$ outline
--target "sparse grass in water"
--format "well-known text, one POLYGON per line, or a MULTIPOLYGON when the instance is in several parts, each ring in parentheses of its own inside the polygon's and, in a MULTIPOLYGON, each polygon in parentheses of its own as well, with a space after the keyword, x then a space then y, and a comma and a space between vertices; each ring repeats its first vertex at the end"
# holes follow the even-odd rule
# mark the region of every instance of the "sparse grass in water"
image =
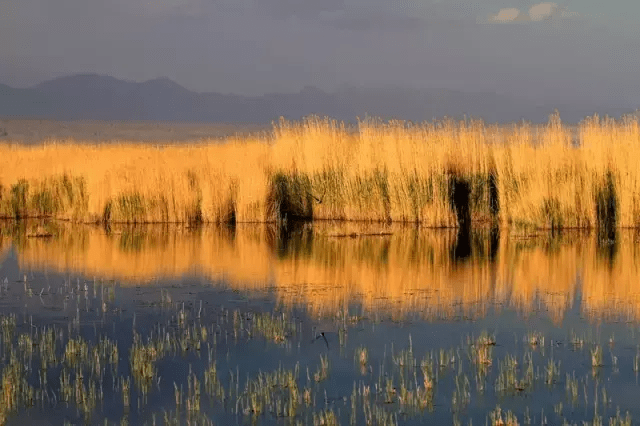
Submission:
POLYGON ((520 426, 516 416, 509 410, 505 412, 503 412, 499 405, 496 409, 491 412, 489 417, 491 422, 491 426, 520 426))
MULTIPOLYGON (((306 351, 290 350, 311 340, 289 315, 276 312, 259 313, 228 309, 205 313, 196 301, 191 307, 176 303, 155 305, 167 319, 140 334, 133 328, 131 348, 119 348, 117 342, 97 331, 94 338, 80 337, 76 325, 85 322, 82 318, 70 317, 68 327, 33 326, 14 315, 0 317, 2 377, 0 420, 5 421, 34 407, 53 407, 52 392, 67 409, 77 410, 84 422, 97 424, 105 414, 104 407, 115 402, 124 411, 123 422, 131 422, 158 393, 168 391, 175 397, 157 419, 168 424, 210 424, 218 413, 252 423, 275 422, 311 424, 378 424, 393 425, 405 422, 428 422, 439 417, 429 417, 440 410, 450 411, 454 424, 467 424, 466 418, 476 420, 485 401, 498 397, 501 405, 487 414, 487 424, 499 425, 530 424, 531 418, 528 403, 541 391, 550 394, 549 410, 533 417, 546 424, 561 424, 569 414, 599 424, 606 420, 615 425, 631 425, 630 413, 612 415, 616 402, 610 379, 615 377, 615 352, 620 345, 611 345, 612 368, 599 369, 599 374, 576 377, 575 371, 561 371, 561 362, 553 350, 544 351, 545 334, 536 332, 515 337, 516 350, 506 347, 486 332, 463 339, 459 346, 445 348, 431 345, 428 353, 420 353, 411 336, 406 346, 383 355, 365 344, 345 345, 353 356, 353 362, 340 351, 324 350, 307 368, 306 383, 301 380, 297 355, 306 351), (243 350, 252 344, 283 357, 280 367, 265 372, 259 370, 260 364, 250 366, 251 371, 239 371, 234 358, 234 350, 243 350), (184 367, 184 373, 172 372, 175 382, 167 382, 158 375, 169 361, 184 367), (336 394, 336 383, 344 378, 338 375, 352 374, 353 388, 336 394), (292 344, 264 345, 264 341, 280 343, 279 335, 292 344), (105 398, 105 388, 111 389, 111 398, 105 398), (208 353, 209 363, 199 361, 208 353), (350 363, 354 371, 344 371, 350 363), (366 367, 364 376, 359 370, 366 367)), ((113 319, 113 307, 102 313, 102 299, 97 298, 96 310, 102 318, 113 319)), ((576 357, 591 354, 582 344, 570 347, 583 353, 567 354, 576 357)), ((335 322, 346 328, 347 313, 335 314, 335 322)), ((80 283, 64 284, 71 291, 85 291, 80 283)), ((350 327, 363 327, 368 321, 354 321, 350 327)))
POLYGON ((604 366, 603 361, 603 357, 602 348, 600 345, 596 345, 591 349, 591 353, 592 367, 595 368, 604 366))

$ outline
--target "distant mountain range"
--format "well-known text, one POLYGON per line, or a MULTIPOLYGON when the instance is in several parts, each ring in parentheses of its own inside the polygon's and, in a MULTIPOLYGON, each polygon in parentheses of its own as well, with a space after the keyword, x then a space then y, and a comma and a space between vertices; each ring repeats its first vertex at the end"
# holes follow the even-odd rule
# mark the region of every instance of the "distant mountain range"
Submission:
POLYGON ((81 74, 52 79, 29 88, 14 88, 0 84, 0 118, 32 118, 70 120, 92 119, 97 120, 138 120, 239 123, 269 123, 281 116, 296 120, 308 115, 315 114, 352 122, 367 115, 387 119, 394 118, 415 121, 431 120, 445 116, 460 118, 465 116, 481 118, 488 122, 506 123, 523 119, 534 122, 546 122, 555 108, 559 110, 563 121, 576 122, 593 113, 617 117, 635 110, 633 105, 590 104, 583 102, 568 102, 564 104, 537 105, 530 100, 491 93, 473 93, 442 89, 415 90, 396 88, 372 89, 344 87, 330 94, 314 87, 306 87, 297 93, 276 93, 250 97, 230 94, 193 92, 164 77, 140 83, 123 81, 112 77, 93 74, 81 74))

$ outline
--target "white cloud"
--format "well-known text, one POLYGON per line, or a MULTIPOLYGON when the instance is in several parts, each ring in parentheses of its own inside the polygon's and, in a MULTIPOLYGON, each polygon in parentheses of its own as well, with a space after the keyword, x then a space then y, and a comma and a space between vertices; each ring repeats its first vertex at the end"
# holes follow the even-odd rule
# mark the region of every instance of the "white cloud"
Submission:
POLYGON ((514 21, 520 14, 520 10, 516 8, 505 8, 500 10, 497 14, 490 17, 490 20, 496 22, 505 22, 514 21))
POLYGON ((530 8, 528 14, 532 21, 539 21, 550 18, 554 15, 558 14, 558 5, 555 3, 546 2, 544 3, 540 3, 535 5, 530 8))
POLYGON ((579 17, 578 13, 570 11, 563 7, 559 7, 556 3, 550 2, 542 2, 532 6, 526 13, 516 8, 503 8, 497 13, 489 16, 486 20, 480 19, 477 21, 485 23, 504 23, 526 21, 541 21, 551 19, 571 19, 579 17))

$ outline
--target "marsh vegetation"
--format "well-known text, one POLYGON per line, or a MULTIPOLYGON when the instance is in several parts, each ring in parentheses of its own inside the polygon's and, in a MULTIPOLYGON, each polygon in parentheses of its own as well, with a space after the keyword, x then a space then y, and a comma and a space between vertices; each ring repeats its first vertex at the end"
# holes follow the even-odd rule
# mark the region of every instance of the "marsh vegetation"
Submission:
POLYGON ((597 233, 508 237, 475 230, 465 242, 456 231, 431 231, 392 225, 363 227, 341 224, 314 224, 281 232, 273 226, 220 227, 114 226, 110 228, 34 221, 6 223, 1 234, 0 315, 0 420, 5 424, 44 422, 55 424, 282 424, 336 425, 457 424, 523 425, 528 424, 630 425, 640 414, 635 404, 640 360, 637 308, 637 244, 634 232, 618 231, 615 252, 600 250, 597 233))
POLYGON ((261 136, 230 137, 221 143, 153 147, 127 142, 97 145, 56 139, 37 146, 3 145, 0 149, 3 166, 0 170, 0 215, 13 218, 46 217, 85 222, 119 223, 172 222, 189 223, 212 222, 272 222, 320 219, 418 223, 430 227, 498 226, 510 229, 599 229, 605 239, 615 228, 640 226, 640 206, 638 170, 640 131, 638 120, 630 117, 617 121, 591 116, 574 129, 563 124, 555 114, 546 126, 536 127, 524 123, 510 126, 489 125, 479 121, 422 123, 386 122, 370 119, 359 122, 356 128, 315 116, 298 123, 282 121, 261 136))
POLYGON ((640 417, 637 402, 640 366, 640 260, 639 121, 587 119, 575 130, 552 116, 547 126, 492 126, 476 121, 415 124, 366 120, 353 127, 313 117, 299 123, 278 122, 271 133, 231 137, 214 143, 150 146, 127 142, 103 144, 55 140, 37 146, 0 145, 0 315, 0 424, 181 424, 392 425, 428 423, 462 425, 630 425, 640 417))

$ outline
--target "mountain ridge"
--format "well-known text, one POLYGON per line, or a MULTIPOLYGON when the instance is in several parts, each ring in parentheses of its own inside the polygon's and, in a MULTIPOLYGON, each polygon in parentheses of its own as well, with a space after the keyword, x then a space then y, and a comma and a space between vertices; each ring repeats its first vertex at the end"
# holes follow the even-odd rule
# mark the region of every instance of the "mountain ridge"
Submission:
POLYGON ((533 122, 546 122, 549 114, 558 109, 564 121, 576 122, 593 113, 614 116, 635 112, 631 105, 592 105, 579 102, 568 102, 562 105, 540 105, 529 100, 493 93, 466 92, 447 89, 425 89, 417 90, 398 87, 365 88, 352 86, 343 86, 333 92, 326 92, 314 86, 306 86, 296 93, 269 93, 259 96, 247 96, 214 92, 193 92, 165 76, 140 82, 127 81, 106 75, 87 73, 64 76, 44 81, 28 88, 13 88, 0 82, 0 116, 11 118, 127 120, 206 122, 269 123, 282 116, 295 121, 312 114, 353 122, 359 117, 372 116, 384 119, 398 119, 418 122, 446 116, 454 118, 475 117, 490 122, 504 123, 525 120, 533 122))

